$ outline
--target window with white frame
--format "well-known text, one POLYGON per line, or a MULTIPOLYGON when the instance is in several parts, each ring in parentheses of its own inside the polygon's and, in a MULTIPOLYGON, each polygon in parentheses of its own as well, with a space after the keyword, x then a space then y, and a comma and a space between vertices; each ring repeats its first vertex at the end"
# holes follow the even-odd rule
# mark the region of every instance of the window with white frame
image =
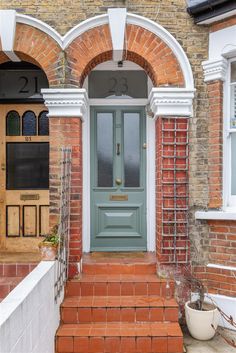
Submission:
POLYGON ((230 93, 228 96, 230 97, 229 101, 228 110, 229 114, 227 114, 229 118, 227 119, 226 124, 226 130, 227 134, 226 143, 226 156, 227 160, 226 167, 226 186, 228 198, 226 206, 231 207, 236 207, 236 59, 233 60, 230 60, 229 65, 229 85, 230 93))

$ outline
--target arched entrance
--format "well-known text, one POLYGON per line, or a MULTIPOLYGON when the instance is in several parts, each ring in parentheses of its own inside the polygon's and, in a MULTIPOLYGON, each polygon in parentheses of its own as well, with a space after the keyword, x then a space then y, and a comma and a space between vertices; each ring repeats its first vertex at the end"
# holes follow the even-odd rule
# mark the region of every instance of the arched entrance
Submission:
POLYGON ((194 91, 192 72, 188 59, 182 48, 174 37, 160 25, 146 18, 128 13, 123 9, 109 9, 107 14, 88 19, 74 27, 63 37, 43 22, 19 14, 15 16, 17 37, 12 49, 23 60, 21 50, 36 60, 44 70, 49 80, 51 88, 43 91, 45 103, 49 111, 51 131, 50 135, 51 143, 50 152, 52 171, 50 182, 52 186, 50 194, 52 208, 50 212, 50 219, 52 224, 58 221, 58 183, 59 159, 57 151, 60 146, 70 144, 73 148, 72 158, 71 219, 70 259, 73 274, 77 273, 82 251, 90 251, 90 246, 86 245, 86 239, 91 235, 87 225, 90 224, 88 212, 88 189, 86 176, 90 175, 88 168, 82 161, 91 160, 83 141, 89 141, 89 130, 84 129, 89 118, 89 103, 86 90, 82 87, 88 74, 99 64, 112 60, 114 62, 128 60, 140 66, 151 79, 153 87, 145 103, 146 107, 153 119, 147 119, 151 126, 150 135, 154 144, 151 150, 147 149, 148 173, 153 176, 147 183, 151 190, 147 193, 147 235, 152 233, 147 250, 156 250, 159 261, 172 262, 186 258, 188 243, 187 227, 174 227, 177 219, 180 224, 187 224, 187 205, 179 210, 175 190, 182 190, 182 195, 186 200, 188 177, 187 173, 188 151, 188 117, 192 116, 192 102, 194 91), (32 31, 35 39, 32 47, 27 35, 28 31, 32 31), (181 155, 182 170, 176 158, 176 153, 181 155), (184 144, 185 150, 180 152, 179 141, 184 144), (180 186, 173 189, 172 184, 180 186), (38 42, 44 43, 42 48, 38 42), (168 154, 171 149, 173 155, 168 154), (42 37, 47 39, 42 41, 42 37))
POLYGON ((85 159, 83 165, 84 170, 90 169, 90 175, 84 176, 87 183, 86 198, 90 200, 90 212, 87 216, 90 220, 90 239, 84 237, 84 250, 99 251, 128 251, 147 250, 147 163, 146 159, 147 149, 147 123, 145 107, 151 86, 151 81, 141 67, 129 61, 124 61, 117 64, 111 60, 97 66, 87 77, 84 85, 88 92, 90 108, 90 118, 84 122, 84 135, 87 128, 90 135, 89 141, 85 140, 83 146, 85 152, 90 145, 90 163, 85 159))

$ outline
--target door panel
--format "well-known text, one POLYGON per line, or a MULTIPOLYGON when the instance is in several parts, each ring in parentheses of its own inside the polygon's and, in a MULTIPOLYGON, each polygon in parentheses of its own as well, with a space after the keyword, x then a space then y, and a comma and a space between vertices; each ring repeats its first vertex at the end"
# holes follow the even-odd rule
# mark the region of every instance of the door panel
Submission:
POLYGON ((37 249, 37 245, 40 240, 39 236, 48 234, 49 228, 49 134, 47 113, 44 106, 40 104, 32 104, 28 105, 21 104, 17 105, 1 105, 0 110, 1 115, 0 122, 0 142, 2 147, 0 153, 0 181, 1 185, 0 198, 0 246, 10 251, 32 251, 37 249))
POLYGON ((93 107, 91 111, 91 220, 91 250, 102 251, 116 251, 146 250, 146 159, 144 146, 145 140, 145 120, 144 109, 139 107, 93 107))

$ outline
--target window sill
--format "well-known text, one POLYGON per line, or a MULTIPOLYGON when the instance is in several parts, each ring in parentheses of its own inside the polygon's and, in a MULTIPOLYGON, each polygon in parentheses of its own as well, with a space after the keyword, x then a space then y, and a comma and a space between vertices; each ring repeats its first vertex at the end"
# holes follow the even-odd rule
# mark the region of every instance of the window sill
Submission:
POLYGON ((235 220, 236 222, 236 209, 232 210, 232 209, 229 211, 199 211, 195 212, 195 219, 204 220, 235 220))

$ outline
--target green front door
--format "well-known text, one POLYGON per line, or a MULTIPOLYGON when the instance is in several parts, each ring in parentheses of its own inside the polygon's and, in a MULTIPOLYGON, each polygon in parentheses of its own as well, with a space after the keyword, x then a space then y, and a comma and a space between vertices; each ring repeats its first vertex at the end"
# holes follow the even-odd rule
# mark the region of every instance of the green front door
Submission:
POLYGON ((146 149, 145 130, 146 126, 144 108, 142 107, 93 107, 91 110, 91 251, 129 251, 146 250, 147 246, 146 225, 146 149))

